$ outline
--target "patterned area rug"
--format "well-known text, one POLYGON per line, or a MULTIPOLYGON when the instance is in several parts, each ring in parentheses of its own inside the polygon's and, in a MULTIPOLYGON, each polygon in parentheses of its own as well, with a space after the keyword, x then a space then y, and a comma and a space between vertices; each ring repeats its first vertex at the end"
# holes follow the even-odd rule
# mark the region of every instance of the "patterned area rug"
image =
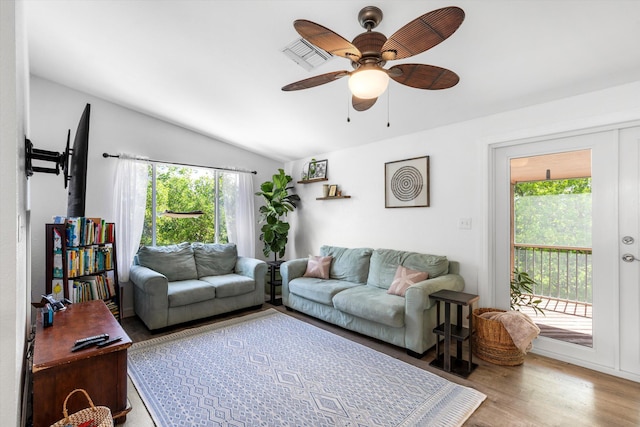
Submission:
POLYGON ((416 367, 271 309, 262 312, 137 343, 129 349, 129 375, 153 418, 158 426, 366 426, 460 426, 487 397, 476 390, 456 384, 416 367))

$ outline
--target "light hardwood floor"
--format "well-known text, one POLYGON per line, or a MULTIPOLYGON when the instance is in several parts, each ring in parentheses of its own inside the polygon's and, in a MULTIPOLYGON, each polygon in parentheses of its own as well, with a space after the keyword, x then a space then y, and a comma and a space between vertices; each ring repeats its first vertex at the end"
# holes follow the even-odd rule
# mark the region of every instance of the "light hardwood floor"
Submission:
MULTIPOLYGON (((534 354, 528 354, 523 365, 514 367, 497 366, 474 358, 479 366, 466 380, 443 372, 428 365, 434 357, 434 350, 429 351, 421 360, 407 355, 403 349, 348 331, 299 313, 287 311, 284 307, 274 307, 266 303, 261 309, 275 308, 284 313, 357 342, 460 384, 475 388, 488 396, 464 425, 469 426, 513 427, 538 426, 640 426, 640 384, 534 354)), ((180 330, 247 314, 251 309, 151 334, 138 318, 125 318, 121 324, 133 341, 140 341, 180 330)), ((137 427, 152 425, 144 408, 136 399, 132 399, 133 409, 124 425, 137 427)))

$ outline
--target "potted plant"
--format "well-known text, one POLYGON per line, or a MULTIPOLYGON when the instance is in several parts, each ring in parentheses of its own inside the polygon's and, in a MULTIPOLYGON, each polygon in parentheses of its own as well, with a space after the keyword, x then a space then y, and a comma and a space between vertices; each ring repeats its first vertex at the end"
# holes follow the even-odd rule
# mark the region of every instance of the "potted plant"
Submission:
POLYGON ((312 158, 309 167, 309 171, 308 178, 311 179, 315 177, 316 173, 316 168, 317 162, 315 158, 312 158))
POLYGON ((288 193, 293 187, 288 185, 292 181, 292 177, 286 174, 283 169, 278 169, 278 173, 273 175, 271 181, 266 181, 261 184, 260 191, 255 194, 264 198, 265 204, 258 209, 260 213, 261 233, 259 237, 264 243, 263 254, 268 257, 272 252, 274 255, 274 261, 278 262, 278 257, 283 257, 285 252, 290 225, 282 219, 297 207, 296 203, 300 201, 299 195, 288 193))
POLYGON ((534 279, 530 277, 528 273, 524 271, 520 271, 518 267, 516 267, 513 272, 510 284, 510 303, 511 309, 519 311, 519 307, 529 307, 533 309, 536 314, 544 314, 543 309, 537 306, 542 302, 540 299, 534 299, 533 288, 536 283, 534 279))

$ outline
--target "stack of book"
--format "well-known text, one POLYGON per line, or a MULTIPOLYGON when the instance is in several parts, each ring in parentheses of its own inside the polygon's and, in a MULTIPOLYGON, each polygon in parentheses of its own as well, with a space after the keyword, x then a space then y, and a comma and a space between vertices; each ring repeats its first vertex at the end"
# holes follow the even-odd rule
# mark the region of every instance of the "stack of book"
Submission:
POLYGON ((115 300, 119 296, 116 287, 114 250, 115 232, 114 224, 108 223, 103 219, 99 218, 79 217, 54 217, 54 224, 64 224, 64 236, 58 228, 53 228, 53 261, 52 290, 57 294, 63 290, 65 276, 67 280, 65 293, 73 303, 101 299, 105 301, 116 318, 119 318, 119 307, 115 300), (66 251, 63 255, 63 249, 66 245, 66 251), (66 263, 62 256, 66 254, 66 263))

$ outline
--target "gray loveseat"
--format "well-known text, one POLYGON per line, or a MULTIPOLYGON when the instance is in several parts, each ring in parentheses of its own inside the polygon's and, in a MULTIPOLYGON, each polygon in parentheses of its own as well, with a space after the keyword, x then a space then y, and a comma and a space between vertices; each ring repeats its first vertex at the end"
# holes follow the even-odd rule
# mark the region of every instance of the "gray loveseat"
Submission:
MULTIPOLYGON (((287 307, 337 325, 407 349, 409 354, 419 358, 436 343, 436 335, 432 332, 436 324, 436 303, 429 298, 430 294, 443 289, 458 291, 464 290, 464 279, 458 274, 458 263, 449 261, 447 257, 387 249, 351 248, 321 246, 320 257, 331 257, 327 278, 306 277, 309 258, 290 260, 281 265, 283 304, 287 307), (429 279, 417 281, 405 290, 404 296, 388 293, 390 286, 402 280, 398 276, 400 270, 412 272, 414 277, 422 278, 415 272, 426 272, 429 279)), ((313 257, 312 261, 316 262, 318 257, 313 257)))
POLYGON ((134 304, 135 312, 150 330, 156 329, 244 308, 259 306, 264 303, 265 278, 267 266, 265 262, 256 259, 238 256, 235 244, 210 244, 185 242, 175 245, 143 247, 139 249, 130 272, 130 280, 134 286, 134 304))

